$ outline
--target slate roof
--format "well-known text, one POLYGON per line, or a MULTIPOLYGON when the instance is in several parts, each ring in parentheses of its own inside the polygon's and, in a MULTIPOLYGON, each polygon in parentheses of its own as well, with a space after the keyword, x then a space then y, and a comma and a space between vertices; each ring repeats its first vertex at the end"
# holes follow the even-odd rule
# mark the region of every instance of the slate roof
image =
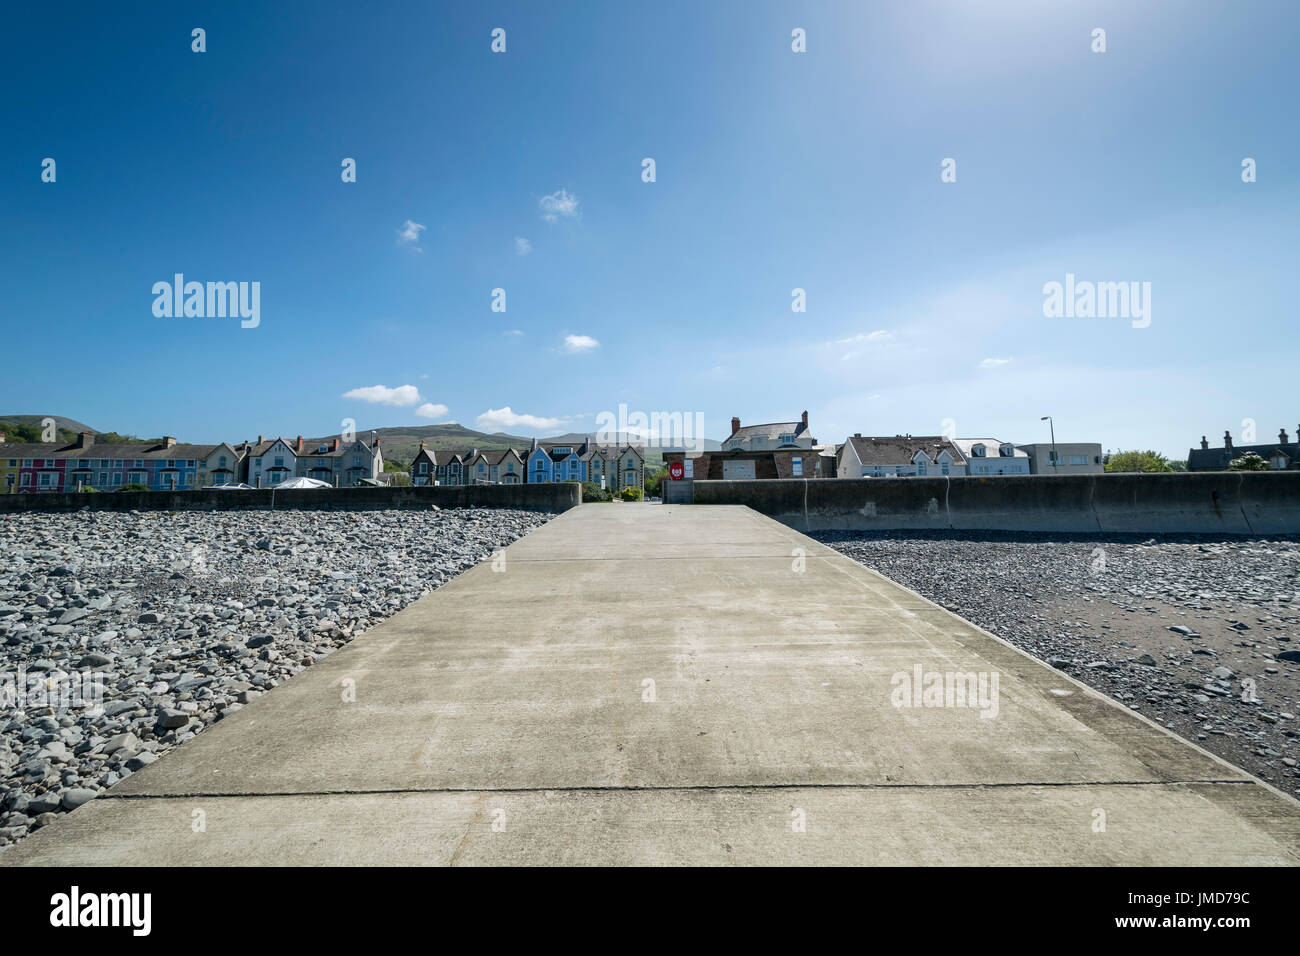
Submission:
POLYGON ((1188 454, 1188 471, 1228 470, 1230 462, 1234 459, 1252 452, 1267 460, 1277 451, 1281 449, 1293 462, 1300 454, 1300 442, 1282 444, 1276 443, 1265 445, 1234 446, 1231 450, 1225 448, 1191 449, 1188 454))
POLYGON ((802 420, 794 422, 772 423, 744 426, 728 437, 728 440, 746 440, 758 436, 779 440, 782 434, 793 434, 797 441, 809 427, 802 420))
POLYGON ((932 463, 942 451, 947 450, 956 462, 961 463, 965 460, 959 449, 942 436, 855 437, 847 438, 840 450, 851 445, 863 466, 905 465, 912 462, 918 451, 924 452, 932 463))

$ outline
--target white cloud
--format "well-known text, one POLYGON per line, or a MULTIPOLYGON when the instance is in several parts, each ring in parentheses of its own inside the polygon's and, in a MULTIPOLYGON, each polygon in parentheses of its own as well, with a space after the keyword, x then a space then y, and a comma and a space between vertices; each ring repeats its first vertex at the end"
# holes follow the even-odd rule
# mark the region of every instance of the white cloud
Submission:
POLYGON ((1012 358, 985 358, 980 363, 980 368, 994 368, 1006 365, 1012 362, 1012 358))
POLYGON ((448 412, 448 407, 442 404, 426 403, 419 406, 414 413, 417 417, 432 419, 445 417, 448 412))
POLYGON ((418 244, 421 232, 426 230, 427 227, 408 219, 402 229, 398 231, 398 241, 405 244, 418 244))
POLYGON ((869 342, 883 341, 891 338, 891 333, 885 330, 876 330, 869 333, 860 333, 856 335, 841 339, 835 340, 835 344, 855 344, 869 342))
POLYGON ((515 237, 515 246, 517 254, 521 256, 527 256, 532 250, 532 244, 527 238, 519 237, 515 237))
POLYGON ((550 430, 562 425, 563 419, 542 417, 512 412, 511 407, 507 406, 500 409, 490 409, 476 418, 476 425, 482 431, 502 431, 509 428, 521 427, 537 430, 550 430))
POLYGON ((561 189, 551 195, 545 196, 538 203, 543 213, 542 218, 549 222, 555 222, 560 218, 577 218, 579 202, 578 197, 568 194, 565 189, 561 189))
POLYGON ((599 347, 599 342, 592 337, 585 335, 565 335, 564 351, 571 353, 581 353, 599 347))
POLYGON ((404 407, 412 406, 418 404, 421 400, 417 386, 405 385, 395 388, 379 385, 366 387, 358 387, 342 394, 343 398, 359 400, 372 403, 404 407))
POLYGON ((521 337, 525 334, 522 330, 516 329, 504 331, 502 334, 509 337, 521 337))

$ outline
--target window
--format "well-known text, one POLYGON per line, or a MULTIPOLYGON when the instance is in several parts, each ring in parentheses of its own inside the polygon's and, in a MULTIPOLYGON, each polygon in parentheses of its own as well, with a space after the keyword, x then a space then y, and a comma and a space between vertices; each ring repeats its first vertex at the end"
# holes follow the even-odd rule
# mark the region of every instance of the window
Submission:
POLYGON ((284 468, 284 457, 275 457, 274 462, 274 466, 277 468, 284 468))
POLYGON ((428 462, 420 462, 419 473, 422 474, 428 474, 428 462))
POLYGON ((32 476, 30 472, 26 472, 21 474, 21 480, 20 484, 24 486, 30 486, 32 476))
POLYGON ((39 484, 43 487, 49 486, 53 477, 50 473, 46 472, 40 473, 40 479, 39 484))
POLYGON ((32 467, 33 463, 33 459, 24 459, 21 467, 32 467))
POLYGON ((112 467, 117 468, 123 468, 123 460, 114 460, 112 467))
POLYGON ((923 461, 917 463, 917 474, 920 476, 927 476, 927 464, 923 461))
POLYGON ((119 472, 113 474, 113 480, 112 482, 114 486, 119 486, 123 483, 122 478, 122 474, 119 472))
POLYGON ((941 465, 941 470, 942 474, 946 476, 950 474, 950 465, 948 461, 943 461, 941 465))
POLYGON ((1087 465, 1087 456, 1083 455, 1070 455, 1070 465, 1087 465))
POLYGON ((139 468, 144 467, 144 463, 142 459, 137 459, 134 463, 134 467, 139 468))
POLYGON ((780 437, 781 444, 793 444, 795 440, 794 434, 790 433, 786 434, 782 434, 780 437))

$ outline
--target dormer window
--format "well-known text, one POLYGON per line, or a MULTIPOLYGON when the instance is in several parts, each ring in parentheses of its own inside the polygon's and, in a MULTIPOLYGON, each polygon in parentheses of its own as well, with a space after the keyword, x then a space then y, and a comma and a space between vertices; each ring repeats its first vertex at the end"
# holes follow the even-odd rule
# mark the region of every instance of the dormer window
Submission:
POLYGON ((1010 457, 1014 456, 1014 447, 1009 444, 1004 444, 999 447, 1000 455, 1004 457, 1010 457))
POLYGON ((780 440, 782 444, 793 444, 795 441, 795 437, 793 433, 787 433, 780 436, 780 440))
POLYGON ((976 457, 984 457, 986 453, 986 446, 980 442, 972 446, 972 455, 976 457))

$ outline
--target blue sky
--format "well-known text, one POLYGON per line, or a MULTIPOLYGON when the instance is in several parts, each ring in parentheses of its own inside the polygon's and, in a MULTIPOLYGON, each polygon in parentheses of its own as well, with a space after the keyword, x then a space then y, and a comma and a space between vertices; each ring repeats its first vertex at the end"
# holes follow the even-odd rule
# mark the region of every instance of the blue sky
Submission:
POLYGON ((709 437, 725 437, 732 414, 748 423, 795 419, 805 408, 822 442, 853 434, 937 433, 952 418, 959 436, 1046 441, 1045 414, 1055 416, 1058 440, 1156 448, 1179 458, 1197 439, 1256 421, 1260 442, 1298 428, 1296 299, 1299 7, 1292 2, 761 2, 344 4, 93 4, 10 10, 0 50, 4 82, 0 162, 0 255, 7 359, 0 381, 0 413, 56 413, 108 429, 200 441, 335 433, 349 416, 362 428, 447 421, 526 435, 593 430, 597 414, 618 408, 703 413, 709 437), (1151 323, 1043 316, 1043 286, 1070 273, 1082 280, 1151 282, 1151 323), (180 272, 189 280, 261 282, 261 321, 154 317, 152 286, 180 272), (342 158, 356 158, 357 183, 340 182, 342 158), (206 29, 207 53, 191 52, 192 28, 206 29), (957 182, 940 182, 941 161, 956 159, 957 182), (806 30, 807 53, 791 52, 792 29, 806 30), (1257 182, 1241 182, 1242 158, 1256 160, 1257 182), (56 159, 56 182, 40 182, 43 158, 56 159), (506 53, 489 49, 495 27, 506 29, 506 53), (792 289, 806 290, 807 312, 791 311, 792 289), (656 182, 642 182, 642 158, 655 158, 656 182), (1106 29, 1106 53, 1092 52, 1094 27, 1106 29), (506 289, 506 312, 491 311, 494 288, 506 289))

